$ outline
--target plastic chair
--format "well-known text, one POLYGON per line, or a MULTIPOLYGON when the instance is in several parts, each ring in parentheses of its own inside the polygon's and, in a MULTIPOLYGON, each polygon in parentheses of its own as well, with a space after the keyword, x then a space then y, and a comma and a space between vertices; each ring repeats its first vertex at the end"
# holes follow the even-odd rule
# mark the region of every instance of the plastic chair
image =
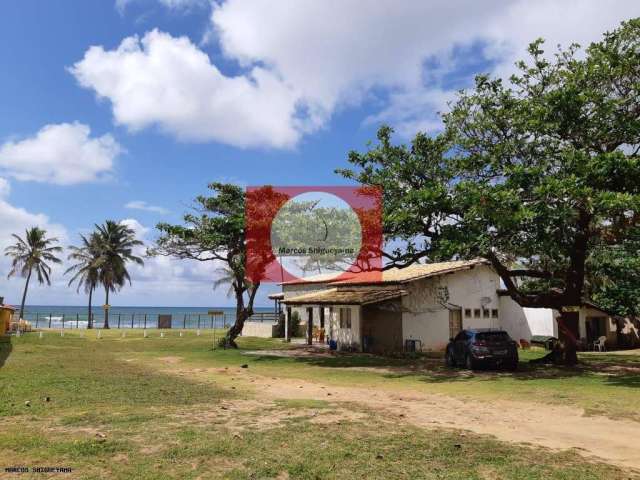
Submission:
POLYGON ((599 352, 606 351, 606 336, 600 336, 594 343, 594 349, 595 351, 596 347, 599 352))

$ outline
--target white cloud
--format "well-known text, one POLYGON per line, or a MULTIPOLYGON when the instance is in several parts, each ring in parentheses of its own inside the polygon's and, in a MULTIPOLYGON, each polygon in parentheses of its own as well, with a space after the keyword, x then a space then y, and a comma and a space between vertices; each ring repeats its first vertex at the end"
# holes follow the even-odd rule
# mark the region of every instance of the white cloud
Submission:
POLYGON ((100 137, 91 137, 89 126, 79 123, 47 124, 33 136, 17 141, 10 140, 0 146, 0 172, 22 181, 32 181, 68 185, 99 180, 112 171, 114 160, 123 150, 111 135, 107 134, 100 137))
POLYGON ((156 213, 163 215, 168 214, 169 210, 163 207, 151 205, 144 201, 131 201, 126 204, 124 208, 131 209, 145 211, 156 213))
POLYGON ((1 177, 0 178, 0 199, 7 197, 10 193, 10 186, 9 182, 5 179, 1 177))
POLYGON ((325 127, 336 112, 374 98, 380 110, 367 118, 367 123, 383 121, 398 126, 400 131, 410 136, 417 129, 436 129, 440 123, 435 111, 442 110, 455 89, 469 84, 480 66, 504 77, 514 71, 513 61, 526 56, 526 44, 541 36, 548 40, 548 50, 554 50, 557 43, 568 44, 575 41, 587 44, 625 19, 640 15, 640 3, 634 0, 618 0, 603 8, 600 0, 542 0, 534 3, 526 0, 467 2, 460 0, 436 0, 428 2, 385 0, 373 2, 362 0, 302 0, 274 2, 267 0, 228 0, 212 6, 210 40, 216 38, 226 58, 238 64, 242 73, 231 77, 221 72, 205 53, 188 40, 153 30, 142 38, 128 37, 115 51, 93 46, 71 70, 81 84, 111 101, 115 120, 135 131, 155 125, 183 140, 216 141, 242 147, 266 146, 280 148, 294 146, 303 135, 325 127))
MULTIPOLYGON (((32 213, 23 208, 17 207, 8 202, 8 198, 10 191, 9 184, 6 179, 0 178, 0 225, 3 225, 0 229, 0 295, 4 296, 9 304, 19 304, 25 280, 18 277, 6 278, 10 268, 10 259, 4 255, 4 249, 15 241, 11 234, 16 234, 24 238, 25 229, 37 226, 47 231, 48 236, 58 238, 59 245, 63 246, 69 237, 64 226, 52 222, 47 215, 40 213, 32 213)), ((32 281, 28 301, 33 300, 35 292, 45 291, 45 287, 39 287, 36 281, 32 281)), ((64 270, 61 266, 53 265, 53 282, 60 279, 64 270)))
MULTIPOLYGON (((383 1, 371 2, 364 0, 331 1, 299 0, 292 2, 273 2, 266 0, 229 0, 213 9, 212 21, 226 55, 248 67, 258 62, 267 65, 297 90, 316 115, 316 121, 323 123, 341 105, 359 101, 371 88, 382 87, 390 90, 389 102, 380 113, 368 119, 388 122, 413 135, 418 127, 432 129, 437 121, 434 111, 443 109, 452 92, 444 92, 446 75, 462 67, 454 48, 482 45, 480 54, 495 64, 493 72, 499 75, 512 74, 514 60, 525 57, 527 44, 539 37, 547 38, 549 50, 559 43, 566 45, 576 41, 585 44, 599 38, 605 30, 614 28, 620 21, 640 14, 640 4, 633 0, 612 1, 605 9, 599 0, 544 1, 532 2, 526 0, 467 2, 456 0, 442 0, 426 2, 402 1, 383 1)), ((468 85, 473 75, 467 71, 468 85)))
POLYGON ((290 89, 273 73, 263 68, 255 67, 244 76, 230 77, 223 75, 207 56, 185 37, 175 38, 168 34, 153 30, 142 38, 128 37, 114 51, 106 51, 101 47, 94 46, 87 51, 83 59, 72 67, 71 71, 83 87, 95 89, 97 95, 111 100, 116 122, 127 126, 134 131, 156 125, 184 140, 201 141, 214 140, 241 147, 260 146, 289 147, 296 143, 300 133, 295 124, 296 98, 290 89))

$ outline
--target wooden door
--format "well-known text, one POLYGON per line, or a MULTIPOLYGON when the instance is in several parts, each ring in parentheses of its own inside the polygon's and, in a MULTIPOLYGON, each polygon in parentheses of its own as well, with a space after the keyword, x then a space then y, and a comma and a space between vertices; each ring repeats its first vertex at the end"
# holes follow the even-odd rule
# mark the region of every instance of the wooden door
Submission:
POLYGON ((449 310, 449 338, 455 338, 462 329, 462 312, 461 308, 456 310, 449 310))

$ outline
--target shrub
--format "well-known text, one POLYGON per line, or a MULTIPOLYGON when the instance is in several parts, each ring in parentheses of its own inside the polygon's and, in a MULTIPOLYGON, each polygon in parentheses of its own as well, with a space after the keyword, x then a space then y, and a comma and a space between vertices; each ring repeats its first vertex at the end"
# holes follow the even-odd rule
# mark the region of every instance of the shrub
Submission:
MULTIPOLYGON (((300 317, 298 312, 294 311, 291 316, 289 320, 289 338, 294 337, 298 334, 300 322, 300 317)), ((285 338, 285 316, 284 314, 279 317, 277 326, 276 335, 279 338, 285 338)))

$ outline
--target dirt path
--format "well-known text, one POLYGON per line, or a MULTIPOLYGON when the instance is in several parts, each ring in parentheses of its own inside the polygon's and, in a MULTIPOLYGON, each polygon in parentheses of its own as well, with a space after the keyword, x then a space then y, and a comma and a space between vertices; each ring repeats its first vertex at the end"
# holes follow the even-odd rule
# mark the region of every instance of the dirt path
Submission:
POLYGON ((618 421, 602 417, 585 417, 580 409, 566 407, 497 400, 492 401, 466 400, 437 394, 397 393, 360 388, 337 387, 310 382, 282 378, 267 380, 258 376, 252 376, 252 384, 257 390, 273 399, 311 399, 355 403, 378 410, 420 427, 436 427, 468 430, 475 433, 492 435, 502 441, 533 444, 554 449, 575 449, 584 457, 594 457, 605 462, 640 471, 640 455, 637 449, 637 441, 640 437, 640 422, 618 421))
POLYGON ((242 368, 194 368, 175 366, 182 358, 163 358, 171 368, 164 371, 168 374, 194 376, 214 374, 228 376, 235 382, 240 381, 248 386, 263 400, 296 399, 310 399, 341 403, 349 402, 378 411, 383 415, 424 428, 444 428, 470 431, 475 433, 491 435, 502 441, 527 444, 559 450, 574 449, 583 456, 640 472, 640 455, 637 450, 640 437, 640 422, 616 420, 601 416, 584 416, 583 410, 575 407, 501 400, 466 399, 439 394, 426 394, 409 390, 397 392, 380 389, 335 386, 321 383, 288 378, 264 377, 242 368))

